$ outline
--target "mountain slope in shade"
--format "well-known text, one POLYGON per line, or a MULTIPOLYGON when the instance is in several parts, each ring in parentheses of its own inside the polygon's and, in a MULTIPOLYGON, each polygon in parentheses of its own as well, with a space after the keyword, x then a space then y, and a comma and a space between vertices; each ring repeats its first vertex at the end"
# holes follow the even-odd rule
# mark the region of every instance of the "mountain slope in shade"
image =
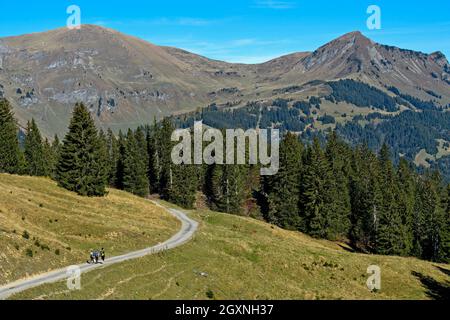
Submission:
MULTIPOLYGON (((357 79, 383 89, 388 86, 394 86, 404 92, 426 100, 432 99, 426 91, 431 91, 440 97, 438 102, 443 106, 450 101, 450 65, 442 53, 425 54, 377 44, 357 32, 348 33, 313 52, 295 53, 258 65, 233 64, 209 59, 175 48, 156 46, 148 42, 97 26, 85 25, 79 30, 58 29, 48 32, 0 39, 0 94, 11 100, 15 108, 16 115, 22 124, 32 117, 36 119, 45 134, 64 133, 73 105, 80 100, 87 104, 100 126, 119 130, 150 122, 157 117, 191 111, 212 103, 241 106, 250 101, 276 98, 287 87, 300 87, 304 84, 316 80, 335 80, 343 78, 357 79)), ((302 96, 294 91, 289 94, 294 98, 302 96)))

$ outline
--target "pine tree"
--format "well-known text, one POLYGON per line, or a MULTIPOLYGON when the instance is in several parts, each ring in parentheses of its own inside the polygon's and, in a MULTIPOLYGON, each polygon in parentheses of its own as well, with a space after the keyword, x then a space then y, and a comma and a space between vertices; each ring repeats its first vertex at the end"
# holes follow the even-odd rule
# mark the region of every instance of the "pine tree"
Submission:
POLYGON ((147 167, 148 159, 147 140, 145 134, 144 128, 140 127, 138 127, 135 132, 135 137, 139 150, 139 154, 142 159, 146 164, 147 167))
POLYGON ((351 158, 351 152, 346 145, 339 140, 335 131, 333 131, 328 138, 328 141, 326 149, 326 156, 331 168, 330 190, 331 194, 331 209, 328 217, 328 221, 329 234, 328 238, 333 239, 347 239, 350 227, 350 214, 351 210, 350 201, 349 182, 350 168, 348 159, 351 158))
POLYGON ((160 173, 158 178, 159 184, 159 192, 162 198, 169 200, 171 197, 171 192, 173 192, 173 165, 171 155, 172 148, 175 144, 171 141, 171 137, 174 130, 173 124, 171 123, 169 119, 165 118, 162 122, 161 127, 159 130, 158 135, 159 142, 157 146, 158 162, 158 170, 160 173))
POLYGON ((114 186, 117 187, 116 184, 117 165, 119 158, 119 145, 117 140, 114 134, 111 129, 108 129, 106 138, 107 142, 108 162, 108 182, 110 186, 114 186))
POLYGON ((244 165, 227 165, 229 164, 219 165, 215 164, 208 167, 206 180, 208 193, 207 194, 210 204, 214 210, 227 213, 240 214, 243 210, 243 203, 246 197, 245 180, 247 176, 248 168, 244 165))
POLYGON ((161 169, 160 148, 159 144, 161 140, 160 139, 160 128, 156 122, 156 119, 154 119, 154 124, 151 126, 147 126, 146 131, 148 161, 147 168, 148 172, 147 173, 149 181, 150 189, 150 193, 158 193, 160 190, 160 181, 161 169))
POLYGON ((350 186, 351 214, 350 219, 351 223, 350 234, 350 239, 353 247, 363 251, 375 252, 376 244, 376 234, 378 226, 381 203, 381 194, 379 182, 379 166, 377 158, 369 149, 366 144, 355 150, 352 159, 352 173, 350 177, 350 186))
POLYGON ((147 196, 149 192, 149 188, 147 176, 146 163, 141 154, 141 149, 137 141, 134 133, 129 129, 126 140, 125 148, 125 152, 123 156, 123 189, 126 191, 142 197, 147 196))
POLYGON ((103 130, 104 129, 100 129, 98 136, 99 142, 99 148, 98 152, 101 159, 102 159, 101 164, 103 168, 102 167, 102 172, 104 172, 106 180, 106 184, 108 185, 110 172, 111 170, 111 165, 108 146, 108 139, 106 135, 103 130))
POLYGON ((280 167, 278 172, 275 176, 270 176, 265 179, 263 188, 267 198, 268 205, 267 220, 281 227, 289 229, 299 229, 301 224, 299 213, 300 191, 300 183, 302 164, 302 159, 303 147, 296 135, 287 133, 280 144, 280 167))
POLYGON ((443 254, 443 261, 447 262, 448 264, 450 261, 450 184, 448 184, 446 192, 446 197, 444 205, 446 207, 446 211, 444 217, 445 222, 444 220, 445 225, 444 228, 442 245, 443 249, 442 248, 443 254))
POLYGON ((69 131, 66 135, 61 150, 56 172, 56 179, 60 186, 84 196, 102 196, 106 194, 107 174, 105 168, 103 155, 102 144, 100 140, 93 120, 88 110, 82 103, 75 104, 75 106, 69 127, 69 131))
POLYGON ((41 135, 39 130, 36 124, 34 119, 33 119, 27 123, 27 127, 26 132, 24 143, 24 152, 26 163, 27 169, 27 173, 32 176, 45 176, 49 174, 48 163, 49 159, 44 157, 44 147, 41 135))
POLYGON ((20 173, 23 160, 23 156, 19 148, 18 135, 18 127, 13 114, 12 109, 9 103, 6 99, 0 99, 0 172, 9 173, 20 173))
POLYGON ((333 238, 333 231, 330 227, 330 218, 333 210, 332 199, 333 195, 332 190, 332 176, 330 167, 326 157, 320 145, 319 139, 316 137, 313 142, 312 146, 308 150, 305 158, 301 189, 302 194, 301 199, 301 215, 305 222, 306 232, 315 237, 326 238, 333 238))
POLYGON ((446 217, 446 208, 444 208, 442 199, 443 193, 441 186, 442 181, 438 172, 431 173, 427 173, 424 178, 421 196, 421 202, 423 222, 422 233, 420 238, 421 244, 422 254, 421 258, 434 261, 442 261, 445 257, 445 244, 444 244, 447 220, 446 217))
POLYGON ((379 158, 380 164, 380 188, 382 199, 379 215, 379 219, 376 237, 376 252, 380 254, 401 255, 405 255, 409 252, 407 231, 406 227, 402 222, 402 214, 399 207, 398 200, 400 196, 400 191, 393 165, 390 159, 390 154, 388 146, 384 144, 380 152, 379 158))
POLYGON ((124 162, 126 151, 126 139, 124 135, 120 129, 119 133, 117 146, 118 152, 118 156, 116 166, 115 175, 114 186, 119 189, 123 190, 124 188, 124 162))
POLYGON ((413 229, 414 207, 415 200, 416 186, 415 176, 412 168, 409 162, 401 157, 397 172, 399 187, 399 195, 398 202, 401 218, 403 228, 404 226, 405 237, 405 254, 411 254, 413 247, 413 229))
POLYGON ((172 170, 172 188, 168 196, 168 200, 175 204, 187 209, 193 209, 196 198, 197 184, 197 177, 195 173, 195 166, 191 164, 181 164, 179 165, 173 165, 172 170))
POLYGON ((55 134, 53 141, 50 146, 50 150, 48 151, 49 157, 49 166, 48 164, 50 175, 51 177, 56 180, 56 170, 57 164, 59 161, 59 157, 61 150, 62 146, 58 136, 56 135, 55 134))
POLYGON ((43 143, 43 153, 44 161, 45 165, 44 166, 45 176, 52 177, 53 175, 56 163, 56 156, 53 152, 52 146, 49 141, 46 137, 43 143))

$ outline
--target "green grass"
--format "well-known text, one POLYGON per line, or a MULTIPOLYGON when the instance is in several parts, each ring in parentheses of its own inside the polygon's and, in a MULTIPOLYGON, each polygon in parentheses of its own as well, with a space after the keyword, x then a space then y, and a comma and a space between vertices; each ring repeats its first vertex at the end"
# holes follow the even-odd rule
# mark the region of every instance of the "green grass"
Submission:
POLYGON ((97 270, 81 275, 82 291, 68 291, 64 282, 50 284, 35 288, 12 297, 14 299, 434 299, 449 295, 449 266, 422 261, 414 258, 391 257, 359 254, 348 252, 336 243, 313 239, 300 233, 286 231, 256 220, 208 211, 192 211, 190 216, 201 222, 200 229, 192 241, 179 248, 159 254, 97 270), (381 290, 375 293, 369 291, 366 286, 368 265, 378 265, 381 269, 381 290))
POLYGON ((86 262, 90 249, 105 247, 108 256, 116 255, 148 247, 168 239, 179 229, 180 223, 163 209, 157 207, 148 201, 117 190, 109 190, 109 194, 103 198, 84 198, 60 188, 51 179, 27 177, 0 174, 0 285, 19 279, 69 265, 86 262))

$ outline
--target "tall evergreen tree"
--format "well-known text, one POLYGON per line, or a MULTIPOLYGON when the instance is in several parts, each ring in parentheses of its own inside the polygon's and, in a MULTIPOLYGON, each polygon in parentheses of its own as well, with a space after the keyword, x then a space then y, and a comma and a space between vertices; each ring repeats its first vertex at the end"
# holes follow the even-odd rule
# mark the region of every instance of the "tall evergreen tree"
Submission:
POLYGON ((379 215, 379 220, 376 239, 376 251, 380 254, 385 254, 404 255, 408 253, 407 236, 407 230, 405 226, 402 222, 402 215, 399 207, 398 200, 400 196, 400 192, 395 171, 391 161, 390 152, 388 147, 385 143, 380 152, 379 158, 380 164, 380 187, 382 199, 379 215))
POLYGON ((160 181, 161 169, 160 162, 161 164, 160 155, 160 149, 159 145, 160 141, 159 134, 160 136, 160 130, 155 118, 153 126, 146 126, 147 152, 148 156, 147 173, 149 181, 150 189, 150 193, 158 193, 160 189, 160 181))
POLYGON ((333 239, 347 239, 350 227, 350 211, 351 213, 349 186, 349 176, 351 171, 348 159, 351 159, 351 152, 346 145, 339 140, 335 131, 333 131, 328 138, 328 141, 326 149, 326 156, 331 169, 330 188, 331 196, 330 194, 331 208, 328 218, 329 222, 329 234, 328 238, 333 239))
POLYGON ((116 186, 117 162, 118 164, 119 156, 119 145, 117 140, 114 134, 110 128, 109 128, 107 132, 106 141, 107 139, 106 148, 107 146, 108 158, 108 182, 110 186, 116 186))
POLYGON ((171 155, 172 148, 175 144, 171 141, 171 137, 174 130, 173 124, 171 123, 169 119, 165 118, 162 122, 161 126, 159 130, 158 135, 159 142, 157 146, 158 162, 158 170, 160 173, 158 178, 159 184, 159 192, 163 199, 171 199, 171 192, 173 192, 173 165, 171 155))
POLYGON ((119 189, 124 189, 124 162, 126 151, 126 139, 124 135, 120 129, 119 133, 117 145, 118 152, 118 156, 116 164, 115 177, 114 186, 119 189))
POLYGON ((444 218, 445 222, 445 226, 443 234, 443 260, 447 262, 448 264, 450 261, 450 184, 448 184, 446 192, 446 200, 445 204, 446 210, 444 218))
POLYGON ((19 148, 18 135, 18 127, 13 114, 12 109, 9 103, 6 99, 0 99, 0 172, 9 173, 20 173, 23 156, 19 148))
POLYGON ((111 166, 109 153, 108 144, 108 139, 103 129, 100 129, 98 136, 99 140, 99 155, 102 160, 101 159, 101 164, 103 168, 102 172, 104 172, 106 180, 106 184, 108 185, 109 179, 109 174, 111 170, 111 166))
POLYGON ((49 159, 44 157, 44 147, 41 135, 39 130, 36 124, 34 119, 33 119, 27 123, 26 133, 24 143, 24 152, 26 163, 27 169, 27 173, 32 176, 45 176, 49 174, 48 161, 49 159))
POLYGON ((220 165, 214 164, 209 167, 207 177, 206 177, 209 200, 213 209, 219 211, 227 213, 239 214, 242 213, 244 200, 246 196, 245 181, 247 174, 247 169, 245 165, 227 165, 229 164, 220 165))
POLYGON ((56 156, 53 152, 52 146, 48 139, 49 138, 45 138, 43 142, 43 152, 45 165, 44 167, 45 172, 45 176, 52 177, 53 177, 54 172, 56 164, 56 156))
POLYGON ((330 218, 333 214, 332 191, 332 175, 330 167, 326 157, 320 145, 319 139, 316 136, 311 147, 307 151, 304 164, 304 173, 302 179, 302 184, 301 188, 302 194, 301 215, 305 222, 306 232, 315 237, 326 238, 332 238, 334 231, 330 218))
POLYGON ((421 250, 421 258, 434 261, 442 261, 445 257, 445 242, 444 244, 446 228, 446 210, 443 206, 442 195, 443 197, 443 191, 441 187, 442 182, 439 173, 435 172, 431 173, 427 173, 423 180, 422 192, 420 195, 421 207, 422 211, 421 214, 423 221, 423 225, 421 229, 421 234, 419 238, 421 250))
POLYGON ((56 179, 56 170, 57 164, 59 160, 60 151, 62 146, 60 141, 58 135, 55 135, 53 140, 50 146, 50 150, 47 151, 49 155, 49 163, 48 167, 49 167, 50 176, 54 179, 56 179))
POLYGON ((105 168, 104 161, 108 161, 103 156, 102 143, 99 138, 97 130, 89 112, 83 103, 76 103, 69 127, 69 131, 65 136, 58 163, 56 173, 56 178, 60 186, 84 196, 102 196, 106 194, 107 174, 105 168))
POLYGON ((142 151, 136 139, 135 133, 129 130, 127 135, 125 147, 125 152, 123 156, 123 188, 124 190, 139 196, 143 197, 147 196, 149 192, 149 188, 147 176, 146 163, 144 158, 142 157, 141 152, 142 151))
POLYGON ((146 164, 147 167, 148 158, 148 154, 147 143, 146 134, 143 127, 138 127, 135 132, 135 137, 139 150, 139 154, 142 159, 146 164))
POLYGON ((184 208, 189 209, 193 209, 196 198, 197 184, 197 177, 195 173, 196 167, 191 164, 182 164, 178 165, 172 165, 172 187, 168 195, 168 200, 184 208))
POLYGON ((276 224, 281 227, 291 229, 299 229, 301 223, 299 213, 300 191, 300 183, 302 164, 302 159, 303 147, 296 135, 287 133, 281 142, 279 151, 280 163, 279 171, 276 175, 268 177, 264 181, 263 189, 267 197, 268 206, 267 219, 270 222, 276 224))
POLYGON ((398 181, 399 185, 399 196, 397 200, 398 202, 401 217, 402 225, 404 229, 405 235, 405 254, 411 254, 413 249, 413 228, 414 208, 416 188, 416 178, 410 163, 402 157, 400 161, 397 172, 398 181))
POLYGON ((371 252, 375 252, 376 248, 376 234, 378 226, 381 203, 381 194, 379 182, 379 166, 377 158, 369 149, 366 144, 357 148, 354 153, 352 160, 352 174, 350 180, 351 218, 350 239, 353 246, 361 250, 371 252))

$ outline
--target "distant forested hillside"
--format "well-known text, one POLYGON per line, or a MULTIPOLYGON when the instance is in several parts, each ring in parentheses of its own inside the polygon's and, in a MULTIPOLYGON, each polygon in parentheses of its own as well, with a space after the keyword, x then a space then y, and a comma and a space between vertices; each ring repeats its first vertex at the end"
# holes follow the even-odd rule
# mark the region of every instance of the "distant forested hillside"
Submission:
MULTIPOLYGON (((306 100, 298 100, 279 98, 269 101, 256 101, 247 103, 244 107, 232 108, 225 106, 210 105, 200 111, 171 118, 176 127, 191 127, 195 120, 203 120, 205 124, 217 128, 237 128, 248 129, 257 127, 262 128, 278 128, 284 133, 288 131, 297 133, 305 142, 310 143, 316 135, 324 143, 329 132, 334 129, 348 143, 354 146, 366 143, 372 151, 378 152, 385 142, 391 149, 394 163, 398 164, 401 157, 405 157, 408 161, 413 161, 421 149, 434 156, 440 153, 438 140, 443 140, 450 144, 450 112, 444 110, 449 107, 440 105, 434 100, 425 101, 403 93, 395 87, 387 87, 385 91, 379 89, 361 82, 347 79, 333 82, 320 82, 331 89, 331 93, 320 97, 310 97, 306 100), (344 103, 371 110, 370 114, 346 113, 340 113, 341 121, 336 120, 336 115, 328 114, 321 109, 325 102, 335 104, 335 109, 339 112, 339 103, 344 103), (398 113, 401 106, 405 111, 398 113)), ((445 179, 450 181, 450 154, 444 153, 429 163, 430 167, 441 171, 445 179)), ((440 98, 434 92, 426 90, 431 97, 440 98)))

